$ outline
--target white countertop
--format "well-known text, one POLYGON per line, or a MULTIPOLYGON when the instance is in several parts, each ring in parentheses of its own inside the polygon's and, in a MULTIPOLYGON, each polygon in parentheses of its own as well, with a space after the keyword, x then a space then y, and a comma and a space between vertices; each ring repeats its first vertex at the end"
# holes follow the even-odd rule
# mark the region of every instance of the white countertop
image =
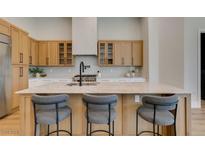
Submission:
MULTIPOLYGON (((53 83, 69 82, 72 82, 72 79, 66 78, 50 78, 44 77, 46 78, 30 78, 29 81, 29 88, 38 86, 47 85, 53 83)), ((127 83, 132 82, 143 82, 147 81, 143 78, 141 77, 129 78, 125 77, 121 77, 119 78, 97 78, 97 82, 104 82, 102 83, 109 82, 123 82, 127 83)))

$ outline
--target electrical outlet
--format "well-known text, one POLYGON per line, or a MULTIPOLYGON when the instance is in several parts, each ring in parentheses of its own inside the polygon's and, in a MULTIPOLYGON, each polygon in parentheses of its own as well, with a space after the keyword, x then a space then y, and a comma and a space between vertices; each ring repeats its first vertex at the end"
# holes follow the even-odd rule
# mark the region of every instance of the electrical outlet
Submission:
POLYGON ((139 95, 135 95, 134 98, 135 96, 135 103, 141 103, 141 100, 139 95))
POLYGON ((54 70, 50 69, 50 73, 54 72, 52 71, 54 70))
POLYGON ((111 74, 113 71, 111 68, 110 70, 111 74))

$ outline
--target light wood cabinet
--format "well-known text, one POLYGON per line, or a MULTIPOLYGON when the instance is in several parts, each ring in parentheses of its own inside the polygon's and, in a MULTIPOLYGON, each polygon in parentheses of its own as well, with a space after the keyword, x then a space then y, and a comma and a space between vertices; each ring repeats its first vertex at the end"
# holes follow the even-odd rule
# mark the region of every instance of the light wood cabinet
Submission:
POLYGON ((44 66, 48 65, 48 42, 39 42, 39 50, 38 63, 39 61, 38 65, 40 66, 44 66))
POLYGON ((40 41, 39 44, 39 61, 38 65, 41 66, 72 66, 74 61, 74 58, 72 52, 72 45, 71 41, 40 41))
POLYGON ((132 65, 135 66, 143 66, 143 41, 136 41, 132 42, 132 65))
POLYGON ((28 88, 28 65, 12 65, 12 108, 15 108, 19 106, 20 98, 19 100, 19 95, 18 95, 14 92, 28 88))
POLYGON ((12 50, 12 64, 27 64, 29 63, 28 58, 29 60, 29 41, 27 33, 24 32, 17 28, 12 26, 11 31, 11 38, 12 42, 11 46, 12 50))
POLYGON ((72 66, 74 61, 74 58, 72 52, 72 43, 68 41, 64 42, 58 42, 58 62, 59 66, 72 66))
POLYGON ((31 65, 35 65, 33 66, 38 65, 38 42, 36 40, 32 39, 30 41, 30 49, 29 64, 31 65))
POLYGON ((98 44, 98 64, 104 66, 109 66, 114 64, 114 43, 109 41, 108 42, 104 41, 99 41, 98 44))
POLYGON ((102 40, 98 42, 98 65, 103 66, 143 66, 143 41, 141 40, 132 41, 106 40, 102 40))
POLYGON ((10 24, 4 20, 0 19, 0 33, 10 36, 10 24))
POLYGON ((118 41, 120 42, 115 42, 115 48, 114 57, 115 61, 114 64, 120 66, 131 66, 132 64, 132 42, 124 42, 118 41))
POLYGON ((58 43, 56 42, 48 42, 48 65, 55 66, 59 65, 58 64, 58 43))

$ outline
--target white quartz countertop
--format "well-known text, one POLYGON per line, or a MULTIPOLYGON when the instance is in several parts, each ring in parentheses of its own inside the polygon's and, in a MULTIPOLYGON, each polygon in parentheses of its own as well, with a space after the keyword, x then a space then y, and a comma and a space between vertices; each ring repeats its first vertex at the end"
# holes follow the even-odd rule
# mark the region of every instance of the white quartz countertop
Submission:
MULTIPOLYGON (((72 79, 66 78, 30 78, 29 81, 29 88, 38 86, 47 85, 53 83, 60 82, 58 83, 65 82, 72 82, 72 79)), ((124 82, 143 82, 147 81, 145 79, 141 77, 129 78, 123 77, 119 77, 121 78, 97 78, 97 82, 124 82)))
POLYGON ((161 84, 157 84, 146 82, 100 82, 99 81, 97 85, 84 85, 80 87, 79 85, 70 86, 69 87, 68 82, 62 82, 55 82, 43 85, 31 87, 27 89, 23 90, 17 92, 17 94, 34 94, 32 93, 44 94, 48 93, 49 94, 58 94, 60 93, 75 94, 91 93, 96 94, 164 94, 168 93, 185 94, 190 94, 190 92, 188 92, 183 89, 177 88, 169 85, 161 84))

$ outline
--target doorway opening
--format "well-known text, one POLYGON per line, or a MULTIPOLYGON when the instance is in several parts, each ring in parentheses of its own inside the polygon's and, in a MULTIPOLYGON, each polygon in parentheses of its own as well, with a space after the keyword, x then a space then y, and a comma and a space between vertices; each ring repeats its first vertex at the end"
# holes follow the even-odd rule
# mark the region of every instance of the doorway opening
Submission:
POLYGON ((201 83, 200 85, 201 89, 200 87, 201 95, 201 105, 204 106, 205 106, 205 32, 201 32, 200 35, 200 56, 201 54, 200 58, 201 57, 200 61, 201 71, 200 69, 201 73, 201 81, 200 79, 201 83))

